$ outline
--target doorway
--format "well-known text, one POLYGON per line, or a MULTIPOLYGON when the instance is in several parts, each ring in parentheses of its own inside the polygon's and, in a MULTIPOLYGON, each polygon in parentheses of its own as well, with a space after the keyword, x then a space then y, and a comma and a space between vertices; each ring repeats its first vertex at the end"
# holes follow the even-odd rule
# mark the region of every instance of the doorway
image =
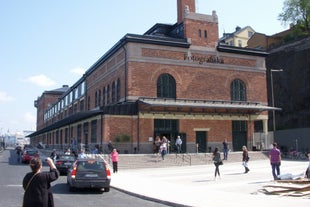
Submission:
POLYGON ((232 121, 232 138, 233 150, 236 151, 240 151, 242 150, 242 146, 247 146, 247 122, 245 121, 232 121))
POLYGON ((198 152, 207 152, 207 132, 205 131, 196 131, 196 140, 197 148, 198 152))

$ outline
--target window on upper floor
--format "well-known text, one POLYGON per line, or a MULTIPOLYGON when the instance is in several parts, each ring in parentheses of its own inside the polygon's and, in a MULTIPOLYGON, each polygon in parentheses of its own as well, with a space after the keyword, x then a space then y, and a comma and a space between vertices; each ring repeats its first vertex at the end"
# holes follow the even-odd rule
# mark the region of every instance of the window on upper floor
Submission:
POLYGON ((207 38, 208 34, 207 35, 207 30, 205 30, 204 33, 204 37, 207 38))
POLYGON ((199 28, 198 33, 198 35, 201 39, 202 35, 202 32, 199 28))
POLYGON ((248 31, 248 37, 251 38, 253 36, 254 32, 250 31, 248 31))
POLYGON ((116 81, 112 82, 112 103, 115 103, 116 101, 116 82, 114 82, 116 81))
POLYGON ((98 91, 96 91, 95 94, 95 107, 99 106, 98 105, 98 93, 97 95, 98 91))
POLYGON ((169 74, 165 73, 160 75, 157 81, 157 97, 162 98, 176 98, 176 82, 174 78, 169 74))
POLYGON ((231 100, 234 101, 245 101, 247 100, 246 93, 246 87, 243 81, 239 79, 235 79, 231 84, 230 91, 231 89, 231 100))
POLYGON ((107 90, 106 95, 107 93, 106 98, 107 102, 105 103, 110 104, 110 85, 107 86, 107 90))
POLYGON ((84 111, 84 107, 85 103, 84 100, 80 100, 80 112, 83 112, 84 111))
POLYGON ((121 88, 120 83, 121 85, 120 80, 118 77, 117 84, 117 93, 116 91, 117 95, 117 102, 121 101, 120 100, 120 94, 121 90, 120 92, 121 88))
POLYGON ((103 106, 107 105, 106 104, 106 87, 103 87, 103 106))
POLYGON ((101 90, 98 90, 98 106, 101 106, 101 90))

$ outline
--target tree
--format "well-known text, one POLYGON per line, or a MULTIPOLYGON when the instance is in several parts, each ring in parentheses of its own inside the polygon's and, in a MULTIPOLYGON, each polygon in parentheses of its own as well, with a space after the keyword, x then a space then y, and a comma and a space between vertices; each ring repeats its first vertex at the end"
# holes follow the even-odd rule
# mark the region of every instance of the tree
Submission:
POLYGON ((292 23, 297 26, 303 28, 308 34, 310 31, 310 27, 309 23, 310 19, 310 0, 284 0, 283 12, 279 14, 278 18, 284 23, 292 23))

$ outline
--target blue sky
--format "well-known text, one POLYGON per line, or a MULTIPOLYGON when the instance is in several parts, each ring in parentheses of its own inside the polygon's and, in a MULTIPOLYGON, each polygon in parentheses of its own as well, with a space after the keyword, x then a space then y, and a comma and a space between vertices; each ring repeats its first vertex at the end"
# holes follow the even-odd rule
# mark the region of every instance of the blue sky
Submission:
MULTIPOLYGON (((36 130, 36 109, 33 102, 45 91, 59 88, 63 85, 73 85, 92 64, 96 61, 127 33, 142 34, 157 23, 175 24, 177 20, 176 0, 157 0, 153 1, 145 0, 115 0, 111 1, 105 0, 55 0, 51 1, 45 0, 0 0, 0 105, 0 134, 8 132, 12 133, 27 130, 36 130)), ((196 13, 211 14, 214 9, 219 17, 219 33, 221 37, 224 32, 233 32, 236 26, 244 27, 250 26, 257 32, 271 35, 282 31, 288 28, 277 19, 282 10, 284 0, 261 0, 257 1, 241 0, 196 0, 196 13)))

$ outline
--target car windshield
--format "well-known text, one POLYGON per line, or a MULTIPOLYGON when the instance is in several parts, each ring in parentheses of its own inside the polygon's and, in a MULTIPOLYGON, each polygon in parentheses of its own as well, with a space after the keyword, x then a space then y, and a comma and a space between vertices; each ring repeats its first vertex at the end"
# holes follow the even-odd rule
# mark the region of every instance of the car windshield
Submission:
POLYGON ((28 156, 29 155, 33 155, 37 154, 37 151, 27 151, 28 156))
POLYGON ((105 164, 101 161, 87 160, 89 161, 79 161, 78 164, 78 171, 90 171, 88 170, 97 171, 101 171, 105 169, 104 165, 105 164))
POLYGON ((73 161, 75 160, 75 157, 74 156, 66 155, 60 155, 58 159, 60 160, 64 160, 73 161))

